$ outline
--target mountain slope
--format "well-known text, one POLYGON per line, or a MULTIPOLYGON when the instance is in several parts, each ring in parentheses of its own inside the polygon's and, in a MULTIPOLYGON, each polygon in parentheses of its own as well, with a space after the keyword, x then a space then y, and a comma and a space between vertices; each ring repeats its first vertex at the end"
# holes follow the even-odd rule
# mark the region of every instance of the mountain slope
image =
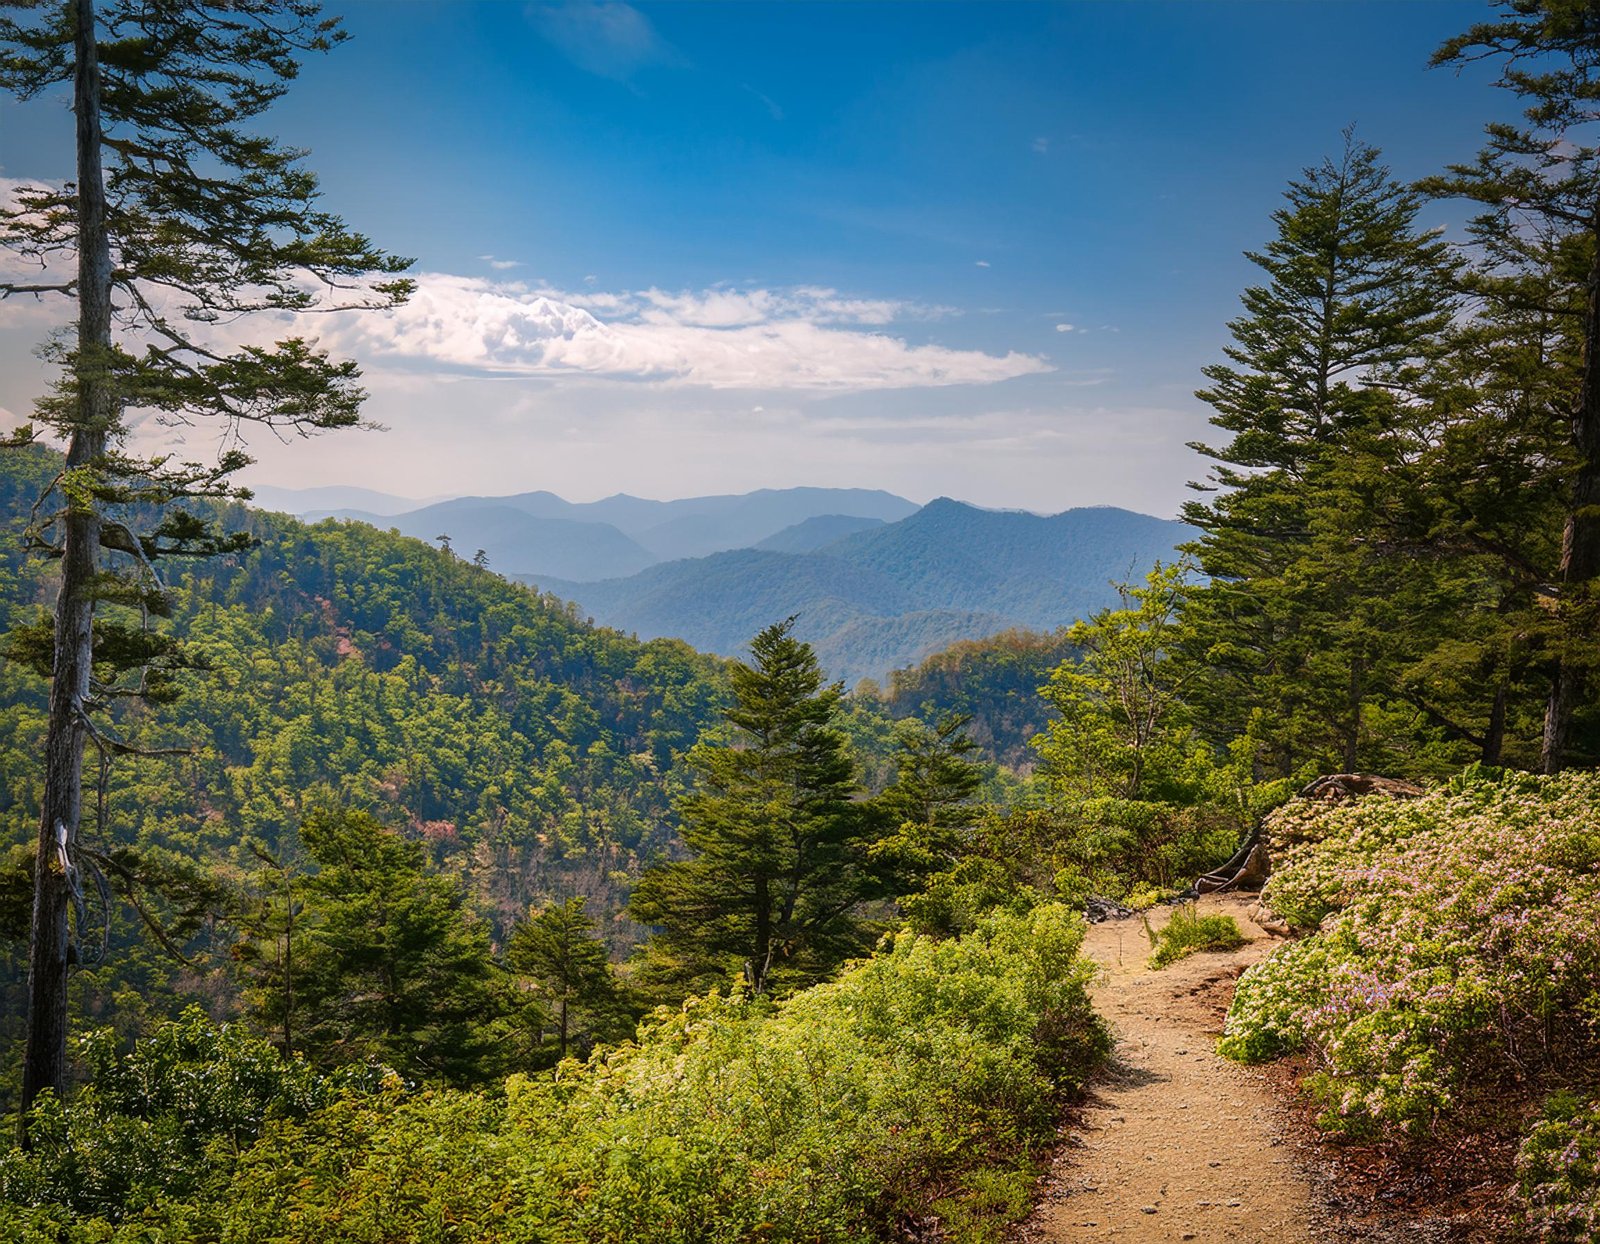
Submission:
POLYGON ((761 625, 798 614, 797 634, 815 646, 831 676, 845 679, 878 678, 951 644, 1016 628, 1050 631, 1115 602, 1113 582, 1139 579, 1156 560, 1169 560, 1190 531, 1183 524, 1112 508, 1079 509, 1052 516, 990 511, 942 498, 899 522, 849 534, 813 551, 793 553, 750 549, 658 565, 631 577, 588 583, 537 576, 539 587, 571 600, 603 623, 647 637, 674 636, 723 655, 737 654, 761 625))
POLYGON ((1192 534, 1184 524, 1111 507, 1077 508, 1047 518, 1028 513, 986 510, 941 497, 902 522, 844 538, 824 548, 823 554, 887 576, 921 595, 927 606, 999 612, 1030 628, 1047 630, 1094 612, 1114 600, 1111 582, 1138 581, 1158 558, 1171 560, 1174 547, 1192 534))
POLYGON ((330 517, 365 522, 434 544, 440 535, 449 535, 454 551, 470 560, 477 549, 483 549, 492 568, 507 573, 542 573, 580 581, 632 574, 654 563, 654 556, 610 524, 536 515, 518 507, 478 498, 460 498, 389 517, 357 511, 340 511, 330 517))
POLYGON ((837 514, 814 516, 784 529, 751 546, 759 550, 792 553, 803 553, 815 551, 840 538, 886 525, 883 519, 837 514))

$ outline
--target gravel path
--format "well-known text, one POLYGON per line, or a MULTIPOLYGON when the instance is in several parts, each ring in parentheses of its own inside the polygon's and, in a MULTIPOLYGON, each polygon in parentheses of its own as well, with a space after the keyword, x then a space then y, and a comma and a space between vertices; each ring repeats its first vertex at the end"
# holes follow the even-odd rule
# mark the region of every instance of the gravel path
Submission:
MULTIPOLYGON (((1119 1039, 1112 1065, 1098 1080, 1056 1160, 1041 1205, 1021 1230, 1021 1239, 1035 1244, 1093 1241, 1166 1242, 1270 1241, 1274 1244, 1313 1244, 1312 1196, 1287 1140, 1282 1108, 1254 1073, 1222 1059, 1213 1052, 1222 1013, 1239 973, 1275 944, 1246 915, 1251 902, 1226 895, 1201 901, 1201 912, 1221 911, 1234 916, 1250 942, 1236 953, 1195 955, 1157 973, 1144 967, 1150 948, 1140 920, 1110 921, 1090 927, 1084 952, 1106 968, 1094 999, 1119 1039)), ((1151 919, 1158 927, 1171 913, 1161 908, 1151 919)))

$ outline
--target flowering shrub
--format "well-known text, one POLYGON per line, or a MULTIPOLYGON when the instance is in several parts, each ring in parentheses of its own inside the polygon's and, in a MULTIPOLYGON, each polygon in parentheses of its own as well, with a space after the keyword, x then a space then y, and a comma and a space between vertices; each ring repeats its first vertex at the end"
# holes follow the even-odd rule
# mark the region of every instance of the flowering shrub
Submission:
POLYGON ((1108 1036, 1090 1009, 1085 988, 1094 968, 1081 958, 1082 919, 1058 904, 1019 915, 997 915, 958 941, 901 934, 876 956, 779 1005, 711 995, 659 1016, 634 1044, 560 1067, 554 1077, 512 1077, 503 1095, 445 1091, 407 1095, 394 1085, 344 1094, 310 1114, 267 1118, 259 1139, 241 1151, 213 1146, 198 1191, 182 1199, 146 1197, 137 1219, 74 1218, 57 1204, 0 1205, 0 1238, 34 1241, 216 1239, 232 1244, 400 1240, 558 1244, 716 1244, 720 1241, 862 1242, 883 1238, 908 1217, 936 1213, 948 1239, 972 1242, 997 1239, 1001 1221, 1026 1209, 1033 1148, 1053 1135, 1055 1095, 1080 1086, 1109 1050, 1108 1036))
POLYGON ((1263 897, 1271 907, 1313 935, 1282 948, 1242 977, 1227 1023, 1221 1050, 1237 1059, 1260 1060, 1305 1047, 1317 1068, 1306 1084, 1325 1103, 1324 1125, 1344 1130, 1417 1129, 1456 1103, 1464 1086, 1504 1075, 1573 1065, 1592 1045, 1600 965, 1600 773, 1544 778, 1523 775, 1463 782, 1407 803, 1373 797, 1336 806, 1290 805, 1268 822, 1274 841, 1291 841, 1263 897))
POLYGON ((1518 1197, 1525 1221, 1547 1240, 1589 1241, 1600 1237, 1600 1102, 1565 1092, 1552 1098, 1521 1146, 1517 1159, 1518 1197))

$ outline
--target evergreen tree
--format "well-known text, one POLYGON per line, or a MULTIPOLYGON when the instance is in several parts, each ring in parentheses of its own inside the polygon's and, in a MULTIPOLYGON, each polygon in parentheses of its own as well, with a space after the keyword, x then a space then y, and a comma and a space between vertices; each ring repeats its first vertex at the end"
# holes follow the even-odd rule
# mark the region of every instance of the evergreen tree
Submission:
MULTIPOLYGON (((9 650, 52 678, 31 940, 29 1022, 22 1105, 47 1088, 60 1089, 65 1069, 68 964, 74 956, 68 910, 86 861, 79 847, 85 745, 110 755, 120 744, 88 714, 117 695, 166 691, 183 656, 169 638, 141 623, 168 608, 159 559, 238 547, 176 501, 229 494, 228 476, 248 461, 236 447, 206 465, 130 454, 126 412, 147 411, 174 423, 219 419, 236 446, 244 424, 308 431, 354 425, 362 398, 354 364, 333 360, 301 338, 236 348, 211 329, 256 311, 281 312, 336 305, 387 306, 409 293, 409 284, 392 276, 405 267, 316 206, 316 181, 300 164, 301 153, 242 129, 285 91, 302 53, 325 50, 341 35, 307 0, 110 0, 98 15, 93 0, 37 0, 0 17, 0 85, 29 100, 70 82, 75 116, 76 173, 65 186, 29 186, 0 211, 0 243, 41 270, 38 280, 0 285, 0 295, 62 295, 74 309, 76 333, 53 341, 44 353, 62 369, 56 391, 37 406, 38 423, 66 443, 65 468, 51 485, 34 535, 59 561, 54 619, 13 631, 9 650)), ((11 439, 25 444, 38 434, 30 425, 11 439)))
POLYGON ((792 636, 792 618, 765 628, 751 641, 751 663, 735 662, 731 675, 734 705, 725 712, 732 735, 700 741, 687 756, 696 778, 695 789, 677 803, 690 858, 654 867, 640 881, 629 906, 636 921, 663 927, 652 942, 657 955, 676 960, 681 976, 702 979, 738 965, 753 994, 767 993, 780 966, 799 979, 811 978, 864 946, 859 907, 884 888, 866 856, 877 822, 857 803, 852 761, 836 722, 842 687, 825 685, 812 648, 792 636))
POLYGON ((919 888, 928 876, 952 866, 965 848, 973 825, 981 811, 976 802, 988 766, 973 758, 980 748, 965 732, 970 717, 946 713, 932 728, 914 717, 895 723, 895 779, 876 800, 893 832, 873 845, 873 858, 889 866, 898 876, 897 886, 903 894, 919 888))
POLYGON ((1196 662, 1210 672, 1209 687, 1195 688, 1218 739, 1242 734, 1253 712, 1269 725, 1270 762, 1286 774, 1306 763, 1358 765, 1377 671, 1394 658, 1385 648, 1393 569, 1380 563, 1381 543, 1370 538, 1393 496, 1385 477, 1405 456, 1419 388, 1452 315, 1452 265, 1445 244, 1416 229, 1420 197, 1393 180, 1374 149, 1347 135, 1344 151, 1290 183, 1286 205, 1273 214, 1277 235, 1252 259, 1269 278, 1243 294, 1245 314, 1232 322, 1228 360, 1204 371, 1211 385, 1198 394, 1216 410, 1212 423, 1233 437, 1222 447, 1193 446, 1216 463, 1201 491, 1216 495, 1184 506, 1184 517, 1204 533, 1192 548, 1209 583, 1195 593, 1185 615, 1196 662))
POLYGON ((301 862, 285 854, 273 855, 263 844, 252 842, 247 845, 261 866, 245 908, 234 921, 240 938, 232 948, 233 957, 243 970, 247 1004, 264 1026, 279 1033, 279 1048, 286 1059, 295 1055, 296 990, 300 968, 296 964, 297 939, 303 935, 305 906, 303 896, 304 870, 301 862))
POLYGON ((296 944, 298 1009, 304 1050, 324 1062, 374 1060, 391 1064, 404 1073, 461 1084, 480 1078, 491 1052, 496 1007, 488 982, 491 964, 486 933, 466 912, 462 891, 448 879, 426 872, 422 848, 360 812, 321 810, 309 813, 300 830, 304 846, 317 871, 305 880, 304 932, 296 944))
POLYGON ((585 899, 577 897, 547 907, 515 925, 506 949, 505 964, 512 971, 533 981, 541 1000, 554 1006, 559 1058, 564 1059, 576 1034, 585 1052, 595 1037, 614 1026, 619 1017, 620 1000, 604 944, 596 938, 594 921, 585 913, 585 899), (586 1022, 575 1034, 573 1026, 575 1018, 586 1022))
POLYGON ((1536 378, 1522 413, 1534 415, 1533 432, 1551 412, 1567 426, 1556 464, 1565 493, 1561 543, 1552 583, 1544 589, 1556 621, 1540 766, 1550 774, 1579 757, 1591 764, 1600 753, 1593 739, 1575 747, 1573 721, 1587 709, 1587 728, 1600 738, 1600 721, 1594 720, 1593 681, 1600 670, 1600 459, 1600 131, 1600 10, 1588 0, 1503 0, 1497 19, 1477 25, 1441 46, 1433 62, 1444 66, 1495 58, 1502 64, 1500 84, 1525 100, 1524 124, 1492 123, 1476 160, 1422 183, 1430 193, 1468 198, 1485 206, 1471 227, 1483 259, 1472 283, 1478 291, 1522 317, 1530 311, 1554 326, 1558 344, 1555 360, 1565 382, 1552 391, 1547 378, 1536 378))

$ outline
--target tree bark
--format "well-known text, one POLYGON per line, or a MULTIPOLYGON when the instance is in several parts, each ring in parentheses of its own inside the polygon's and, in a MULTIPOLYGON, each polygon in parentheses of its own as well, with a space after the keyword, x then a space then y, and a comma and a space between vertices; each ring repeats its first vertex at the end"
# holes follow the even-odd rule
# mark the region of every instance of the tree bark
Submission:
MULTIPOLYGON (((72 954, 69 909, 74 884, 76 843, 81 819, 85 713, 91 687, 94 598, 100 524, 94 500, 70 484, 61 490, 66 507, 62 523, 63 552, 55 620, 55 644, 45 752, 45 777, 38 842, 30 948, 28 1032, 24 1060, 19 1142, 28 1147, 27 1110, 44 1090, 62 1091, 66 1071, 67 981, 72 954)), ((93 0, 73 0, 77 169, 79 332, 73 370, 77 416, 66 454, 66 471, 93 470, 103 456, 119 410, 111 374, 111 263, 101 163, 100 89, 93 0)))
POLYGON ((1487 727, 1484 735, 1480 757, 1482 765, 1498 767, 1501 763, 1504 743, 1508 692, 1508 682, 1503 676, 1496 686, 1487 727))
POLYGON ((1572 417, 1576 464, 1560 560, 1559 651, 1546 711, 1541 766, 1546 775, 1559 772, 1566 762, 1570 739, 1571 718, 1583 692, 1587 661, 1573 649, 1596 641, 1591 631, 1597 617, 1593 595, 1600 572, 1600 206, 1597 202, 1590 230, 1594 251, 1587 280, 1580 390, 1572 417))
POLYGON ((769 884, 766 877, 758 877, 756 881, 755 906, 755 942, 750 971, 750 981, 753 994, 759 995, 764 992, 771 954, 771 904, 769 884))

